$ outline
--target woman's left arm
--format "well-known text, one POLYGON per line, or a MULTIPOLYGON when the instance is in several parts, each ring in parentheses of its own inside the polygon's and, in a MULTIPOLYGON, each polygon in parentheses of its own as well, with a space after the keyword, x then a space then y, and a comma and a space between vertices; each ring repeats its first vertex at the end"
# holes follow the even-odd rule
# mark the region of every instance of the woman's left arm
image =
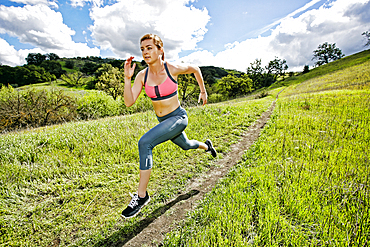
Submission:
POLYGON ((198 101, 199 104, 201 99, 203 102, 203 107, 207 102, 207 94, 204 82, 200 68, 198 66, 190 65, 179 65, 177 66, 173 66, 175 71, 173 72, 174 76, 178 76, 180 74, 194 74, 200 88, 200 93, 198 101))

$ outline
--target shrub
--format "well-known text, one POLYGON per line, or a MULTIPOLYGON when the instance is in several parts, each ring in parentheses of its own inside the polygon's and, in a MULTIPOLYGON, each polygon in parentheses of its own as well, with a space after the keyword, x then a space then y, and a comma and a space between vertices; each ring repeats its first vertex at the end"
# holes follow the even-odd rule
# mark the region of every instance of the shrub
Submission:
POLYGON ((105 93, 100 91, 94 91, 86 94, 78 100, 78 106, 77 111, 79 119, 94 119, 103 117, 119 115, 121 113, 120 109, 121 103, 118 101, 113 100, 113 98, 105 93))
POLYGON ((3 86, 0 91, 0 131, 7 131, 29 127, 36 127, 54 124, 72 120, 76 118, 76 100, 73 98, 65 94, 63 90, 35 90, 35 89, 19 91, 15 90, 10 86, 7 87, 3 86))
POLYGON ((225 100, 225 97, 221 94, 220 94, 214 93, 216 94, 211 94, 208 98, 208 102, 211 103, 217 103, 225 100))
POLYGON ((144 112, 153 109, 152 106, 151 100, 149 97, 145 96, 140 96, 135 103, 135 104, 130 107, 128 107, 125 105, 123 100, 120 100, 120 108, 121 114, 131 114, 139 112, 144 112))
POLYGON ((257 94, 255 98, 257 99, 266 97, 270 94, 265 90, 267 89, 263 89, 259 94, 257 94))

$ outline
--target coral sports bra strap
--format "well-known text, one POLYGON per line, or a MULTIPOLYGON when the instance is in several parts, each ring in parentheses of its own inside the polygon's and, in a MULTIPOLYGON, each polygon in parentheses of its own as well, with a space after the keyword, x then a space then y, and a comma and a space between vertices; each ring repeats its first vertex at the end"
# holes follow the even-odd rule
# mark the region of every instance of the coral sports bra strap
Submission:
POLYGON ((164 67, 165 65, 166 72, 168 76, 174 83, 178 84, 179 83, 175 80, 173 78, 170 73, 166 62, 164 62, 164 67))
POLYGON ((148 75, 148 69, 150 68, 147 68, 145 73, 144 84, 145 87, 146 83, 148 75))

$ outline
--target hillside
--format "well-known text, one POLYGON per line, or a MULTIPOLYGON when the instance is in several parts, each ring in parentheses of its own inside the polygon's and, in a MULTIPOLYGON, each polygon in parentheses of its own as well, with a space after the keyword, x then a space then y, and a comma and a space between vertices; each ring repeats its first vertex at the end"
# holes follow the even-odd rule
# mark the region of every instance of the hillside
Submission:
MULTIPOLYGON (((299 75, 286 86, 269 91, 270 95, 260 99, 249 97, 198 107, 187 108, 189 123, 186 132, 189 138, 201 140, 208 138, 212 140, 219 154, 218 159, 212 159, 209 155, 199 151, 183 151, 168 141, 154 149, 155 164, 148 190, 153 200, 135 219, 122 220, 119 215, 130 199, 127 192, 135 191, 138 180, 138 157, 137 142, 143 134, 158 122, 151 111, 131 115, 88 121, 74 122, 0 135, 0 179, 2 187, 0 195, 1 246, 117 246, 130 240, 161 216, 167 216, 166 225, 172 225, 174 230, 165 236, 161 235, 163 246, 206 246, 281 245, 285 246, 352 245, 364 246, 369 240, 370 223, 369 218, 368 153, 370 114, 370 54, 366 51, 315 69, 303 75, 306 79, 301 82, 299 75), (202 183, 208 181, 207 174, 219 174, 227 164, 233 167, 208 193, 201 186, 197 193, 190 188, 192 182, 202 183), (270 119, 258 128, 263 130, 255 143, 246 144, 251 139, 248 133, 261 117, 266 115, 276 96, 283 88, 270 119), (174 222, 174 204, 188 205, 189 217, 184 221, 174 222), (196 195, 203 195, 197 205, 185 202, 196 195), (237 155, 230 159, 233 153, 240 153, 241 157, 237 155)), ((157 239, 150 238, 148 245, 157 239)))

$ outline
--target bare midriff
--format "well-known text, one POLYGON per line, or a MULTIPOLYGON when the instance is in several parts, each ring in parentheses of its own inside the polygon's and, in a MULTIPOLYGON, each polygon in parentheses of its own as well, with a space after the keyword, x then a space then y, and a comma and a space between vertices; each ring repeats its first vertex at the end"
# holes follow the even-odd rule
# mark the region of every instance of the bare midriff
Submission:
POLYGON ((176 93, 176 95, 168 99, 166 99, 158 101, 152 101, 153 107, 155 112, 158 117, 162 117, 172 112, 177 109, 180 105, 180 103, 178 99, 178 95, 176 93))

